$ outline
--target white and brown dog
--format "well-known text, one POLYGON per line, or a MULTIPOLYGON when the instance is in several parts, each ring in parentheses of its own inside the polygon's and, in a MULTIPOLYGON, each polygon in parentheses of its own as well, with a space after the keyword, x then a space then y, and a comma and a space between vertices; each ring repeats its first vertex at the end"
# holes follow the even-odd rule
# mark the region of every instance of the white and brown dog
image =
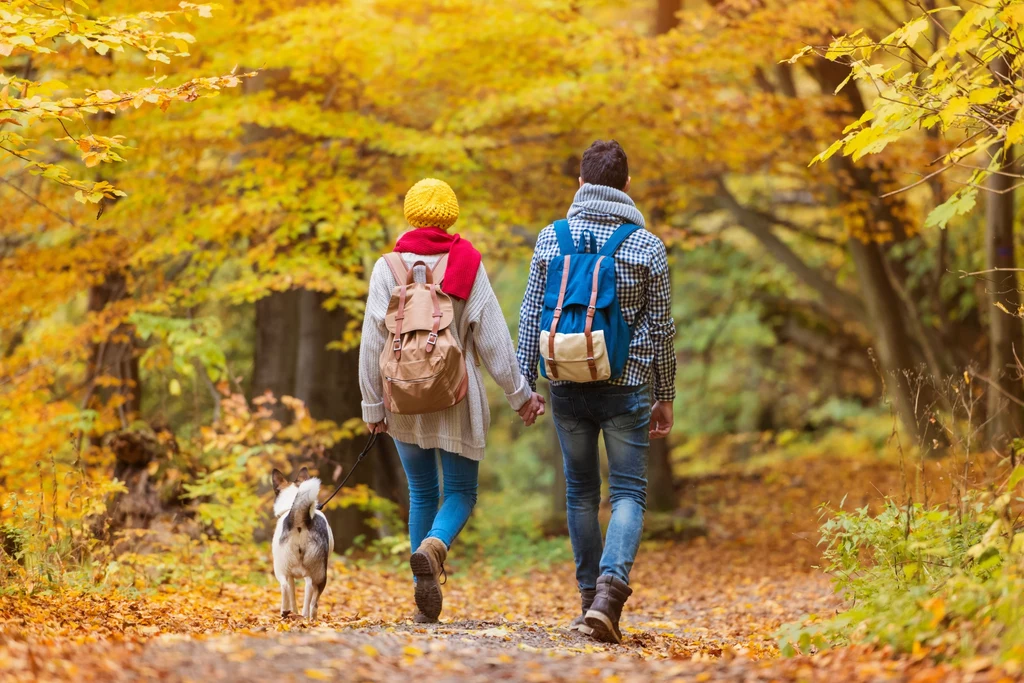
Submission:
POLYGON ((275 577, 280 582, 282 598, 281 616, 296 611, 294 579, 305 578, 304 602, 302 617, 316 619, 319 598, 326 585, 328 564, 334 545, 333 535, 325 515, 317 509, 320 479, 309 477, 308 470, 303 466, 292 483, 278 470, 274 468, 272 476, 276 497, 274 511, 277 522, 272 544, 275 577))

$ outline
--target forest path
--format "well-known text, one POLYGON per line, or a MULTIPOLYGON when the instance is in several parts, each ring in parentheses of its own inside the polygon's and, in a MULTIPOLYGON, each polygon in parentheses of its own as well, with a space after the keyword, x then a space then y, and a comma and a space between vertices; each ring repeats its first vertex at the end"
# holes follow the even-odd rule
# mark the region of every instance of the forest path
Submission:
MULTIPOLYGON (((379 568, 353 569, 328 586, 321 623, 312 626, 296 616, 285 620, 265 613, 273 609, 273 589, 234 587, 228 590, 260 593, 264 614, 237 631, 223 615, 212 614, 214 634, 167 634, 142 642, 102 642, 69 647, 64 653, 74 665, 71 678, 129 680, 144 678, 173 681, 328 680, 574 681, 579 680, 637 681, 674 679, 769 680, 779 678, 773 634, 779 625, 810 612, 832 609, 837 604, 825 576, 796 570, 787 562, 773 569, 764 555, 731 543, 721 545, 704 540, 647 548, 633 575, 636 592, 624 616, 625 643, 620 646, 602 644, 566 628, 577 600, 570 566, 561 564, 523 576, 470 576, 474 567, 454 572, 446 588, 446 611, 438 625, 416 625, 407 619, 412 593, 399 572, 383 580, 379 568), (406 595, 388 596, 400 618, 357 617, 345 603, 345 594, 359 598, 360 612, 382 588, 389 591, 404 587, 406 595), (367 595, 357 596, 361 585, 367 595)), ((43 673, 50 651, 38 654, 43 673)))
MULTIPOLYGON (((986 672, 964 674, 909 658, 892 659, 886 651, 843 649, 808 657, 780 659, 774 635, 781 625, 812 613, 827 614, 840 607, 826 576, 813 567, 820 559, 816 533, 820 503, 846 498, 847 508, 864 505, 902 486, 898 470, 881 460, 820 459, 785 462, 768 470, 687 482, 682 505, 707 521, 708 536, 687 542, 648 542, 642 548, 630 580, 635 590, 624 611, 624 645, 604 645, 566 629, 579 604, 570 561, 509 573, 495 572, 487 563, 468 561, 452 551, 441 624, 423 626, 411 623, 412 587, 406 566, 338 560, 330 573, 318 623, 278 616, 279 594, 275 585, 221 583, 208 577, 183 585, 163 585, 132 598, 68 592, 35 595, 30 602, 0 595, 0 680, 88 680, 245 681, 252 680, 609 681, 688 680, 759 681, 788 680, 842 681, 986 679, 986 672)), ((220 557, 222 565, 249 560, 220 557)))

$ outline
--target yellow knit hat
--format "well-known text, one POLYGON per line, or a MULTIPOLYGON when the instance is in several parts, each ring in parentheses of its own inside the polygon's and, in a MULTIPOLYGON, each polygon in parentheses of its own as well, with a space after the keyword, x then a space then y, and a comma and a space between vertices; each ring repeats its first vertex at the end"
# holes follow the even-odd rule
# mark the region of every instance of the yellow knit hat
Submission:
POLYGON ((426 178, 413 185, 406 195, 404 205, 405 216, 410 225, 418 228, 427 227, 437 227, 446 230, 455 223, 459 215, 459 207, 457 198, 451 187, 444 181, 432 178, 426 178))

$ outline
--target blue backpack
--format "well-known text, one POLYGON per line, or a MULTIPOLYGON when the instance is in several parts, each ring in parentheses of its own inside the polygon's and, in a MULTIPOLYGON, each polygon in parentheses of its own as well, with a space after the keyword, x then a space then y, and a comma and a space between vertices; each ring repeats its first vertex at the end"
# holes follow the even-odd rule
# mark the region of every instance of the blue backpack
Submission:
POLYGON ((622 244, 639 226, 631 224, 621 224, 598 252, 593 234, 585 229, 578 244, 574 244, 568 221, 562 220, 553 223, 561 255, 549 265, 541 324, 540 353, 542 374, 550 380, 582 383, 615 379, 623 373, 633 332, 622 316, 616 286, 614 254, 622 244))

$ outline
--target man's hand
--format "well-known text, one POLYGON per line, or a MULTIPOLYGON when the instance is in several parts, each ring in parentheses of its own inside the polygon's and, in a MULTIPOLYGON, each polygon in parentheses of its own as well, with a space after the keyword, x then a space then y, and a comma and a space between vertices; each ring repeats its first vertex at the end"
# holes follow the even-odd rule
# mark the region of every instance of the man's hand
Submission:
POLYGON ((545 398, 539 394, 534 392, 529 400, 517 411, 526 426, 532 426, 538 416, 545 414, 545 398))
POLYGON ((653 406, 650 424, 649 435, 650 439, 658 439, 667 437, 672 428, 674 420, 673 406, 671 402, 660 401, 656 401, 653 406))
POLYGON ((382 421, 374 423, 365 423, 366 427, 370 434, 382 434, 387 433, 388 429, 386 421, 382 421))

